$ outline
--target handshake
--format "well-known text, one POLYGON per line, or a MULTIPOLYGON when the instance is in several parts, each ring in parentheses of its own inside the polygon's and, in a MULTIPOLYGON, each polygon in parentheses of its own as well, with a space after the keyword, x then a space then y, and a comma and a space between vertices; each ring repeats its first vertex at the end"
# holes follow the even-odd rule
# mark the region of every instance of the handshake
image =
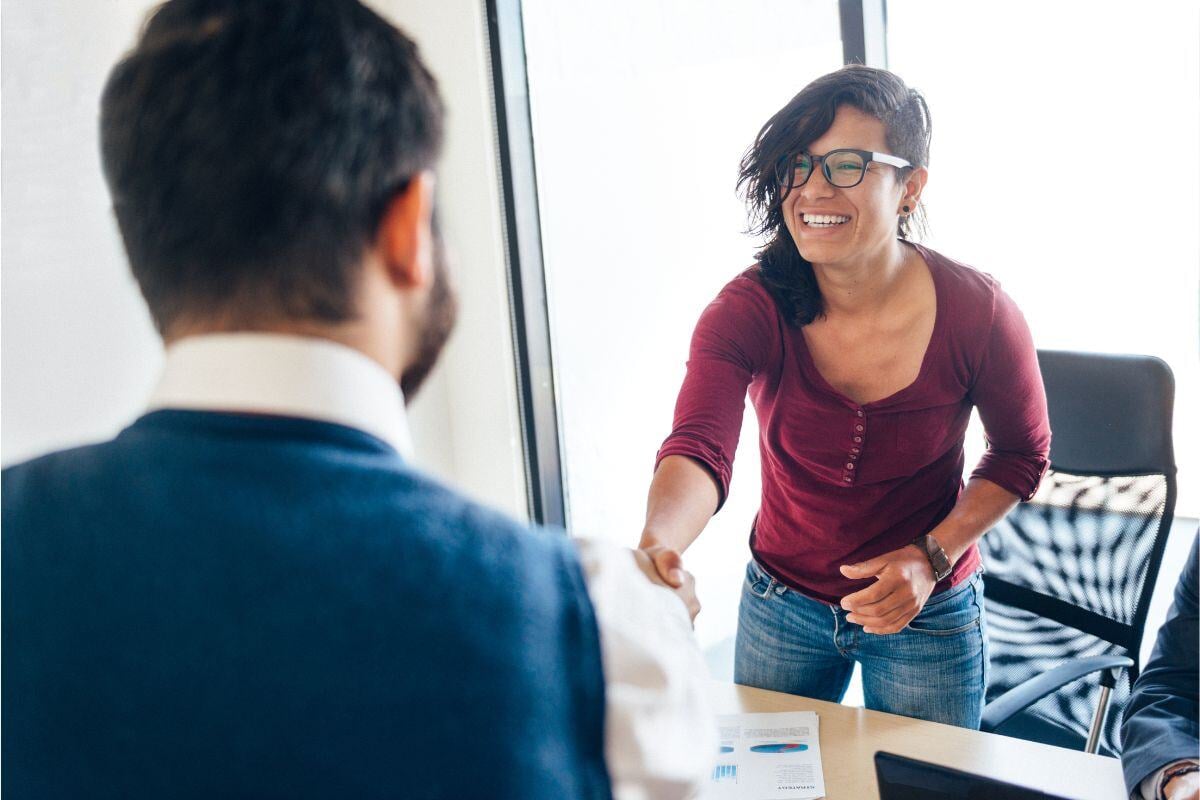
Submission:
POLYGON ((671 589, 683 602, 693 623, 701 608, 696 594, 694 575, 683 568, 681 555, 677 550, 661 544, 644 544, 633 551, 637 565, 646 576, 653 582, 671 589))

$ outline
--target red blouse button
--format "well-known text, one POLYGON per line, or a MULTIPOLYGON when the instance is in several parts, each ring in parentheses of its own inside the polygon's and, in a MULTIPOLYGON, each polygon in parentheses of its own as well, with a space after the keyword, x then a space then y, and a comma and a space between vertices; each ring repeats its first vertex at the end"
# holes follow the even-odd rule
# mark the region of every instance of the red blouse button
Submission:
POLYGON ((860 416, 860 418, 864 416, 864 413, 860 408, 856 413, 859 418, 860 416))
POLYGON ((851 452, 856 454, 860 452, 860 448, 856 447, 855 447, 851 449, 851 452))
POLYGON ((857 436, 852 439, 856 443, 860 443, 862 442, 862 438, 861 436, 857 436))
POLYGON ((849 457, 852 461, 857 459, 857 455, 852 453, 849 457))
POLYGON ((858 424, 855 428, 856 431, 860 432, 864 431, 864 426, 858 424))
POLYGON ((844 477, 844 481, 847 482, 852 482, 852 476, 848 475, 847 475, 845 476, 844 477))
POLYGON ((849 462, 845 465, 847 470, 852 470, 855 468, 855 464, 850 462, 849 462))

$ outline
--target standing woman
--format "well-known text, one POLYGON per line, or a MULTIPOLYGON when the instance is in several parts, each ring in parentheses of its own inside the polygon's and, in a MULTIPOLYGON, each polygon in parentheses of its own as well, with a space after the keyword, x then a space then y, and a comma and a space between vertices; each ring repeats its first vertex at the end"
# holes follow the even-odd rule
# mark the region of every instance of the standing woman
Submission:
POLYGON ((696 326, 672 431, 659 452, 641 543, 666 581, 674 583, 681 556, 727 497, 747 389, 760 426, 762 494, 739 612, 735 670, 736 682, 833 701, 842 699, 856 661, 861 664, 866 707, 967 727, 979 727, 986 682, 986 646, 977 540, 1020 500, 1031 498, 1047 465, 1050 435, 1043 387, 1029 330, 1019 310, 993 278, 909 241, 927 171, 931 123, 925 100, 890 71, 850 65, 809 84, 765 124, 741 165, 740 179, 757 229, 768 240, 755 265, 732 280, 705 310, 696 326), (964 437, 972 407, 978 408, 988 439, 988 451, 963 487, 964 437))

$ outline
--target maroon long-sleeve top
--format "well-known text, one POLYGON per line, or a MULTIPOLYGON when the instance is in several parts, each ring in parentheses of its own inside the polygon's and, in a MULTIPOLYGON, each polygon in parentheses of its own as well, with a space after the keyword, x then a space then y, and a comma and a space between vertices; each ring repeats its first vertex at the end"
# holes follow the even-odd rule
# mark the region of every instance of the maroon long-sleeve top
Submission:
MULTIPOLYGON (((728 283, 703 313, 693 334, 686 376, 676 404, 673 430, 658 453, 658 462, 670 455, 685 455, 702 463, 717 479, 721 504, 728 493, 747 389, 759 421, 762 480, 762 499, 750 544, 755 557, 777 578, 808 596, 834 604, 871 581, 845 579, 838 569, 900 548, 937 526, 953 508, 963 485, 964 440, 972 406, 979 408, 989 447, 973 473, 1026 500, 1034 494, 1047 465, 1050 435, 1043 385, 1029 329, 1019 309, 991 277, 918 245, 931 273, 936 293, 936 316, 932 335, 917 378, 911 385, 882 400, 860 405, 831 387, 817 371, 800 329, 786 323, 753 267, 728 283)), ((973 545, 934 591, 941 591, 971 576, 980 564, 979 551, 973 545)))

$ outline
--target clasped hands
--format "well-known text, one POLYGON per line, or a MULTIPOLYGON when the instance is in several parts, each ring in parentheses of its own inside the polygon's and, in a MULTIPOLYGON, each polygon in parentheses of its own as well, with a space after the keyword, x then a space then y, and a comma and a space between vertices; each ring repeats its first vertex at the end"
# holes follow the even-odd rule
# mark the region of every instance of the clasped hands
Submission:
MULTIPOLYGON (((856 579, 876 578, 875 583, 842 599, 841 607, 850 612, 846 618, 849 622, 861 625, 866 633, 884 635, 900 632, 922 610, 936 583, 928 558, 915 545, 909 545, 858 564, 841 566, 840 570, 845 577, 856 579)), ((684 603, 693 622, 701 609, 696 595, 694 578, 682 565, 682 557, 678 551, 664 545, 652 545, 634 551, 639 567, 654 582, 672 589, 684 603)))
POLYGON ((652 582, 665 586, 673 591, 683 602, 693 623, 701 608, 696 594, 694 576, 682 567, 682 556, 677 550, 663 545, 652 545, 633 550, 637 564, 652 582))

